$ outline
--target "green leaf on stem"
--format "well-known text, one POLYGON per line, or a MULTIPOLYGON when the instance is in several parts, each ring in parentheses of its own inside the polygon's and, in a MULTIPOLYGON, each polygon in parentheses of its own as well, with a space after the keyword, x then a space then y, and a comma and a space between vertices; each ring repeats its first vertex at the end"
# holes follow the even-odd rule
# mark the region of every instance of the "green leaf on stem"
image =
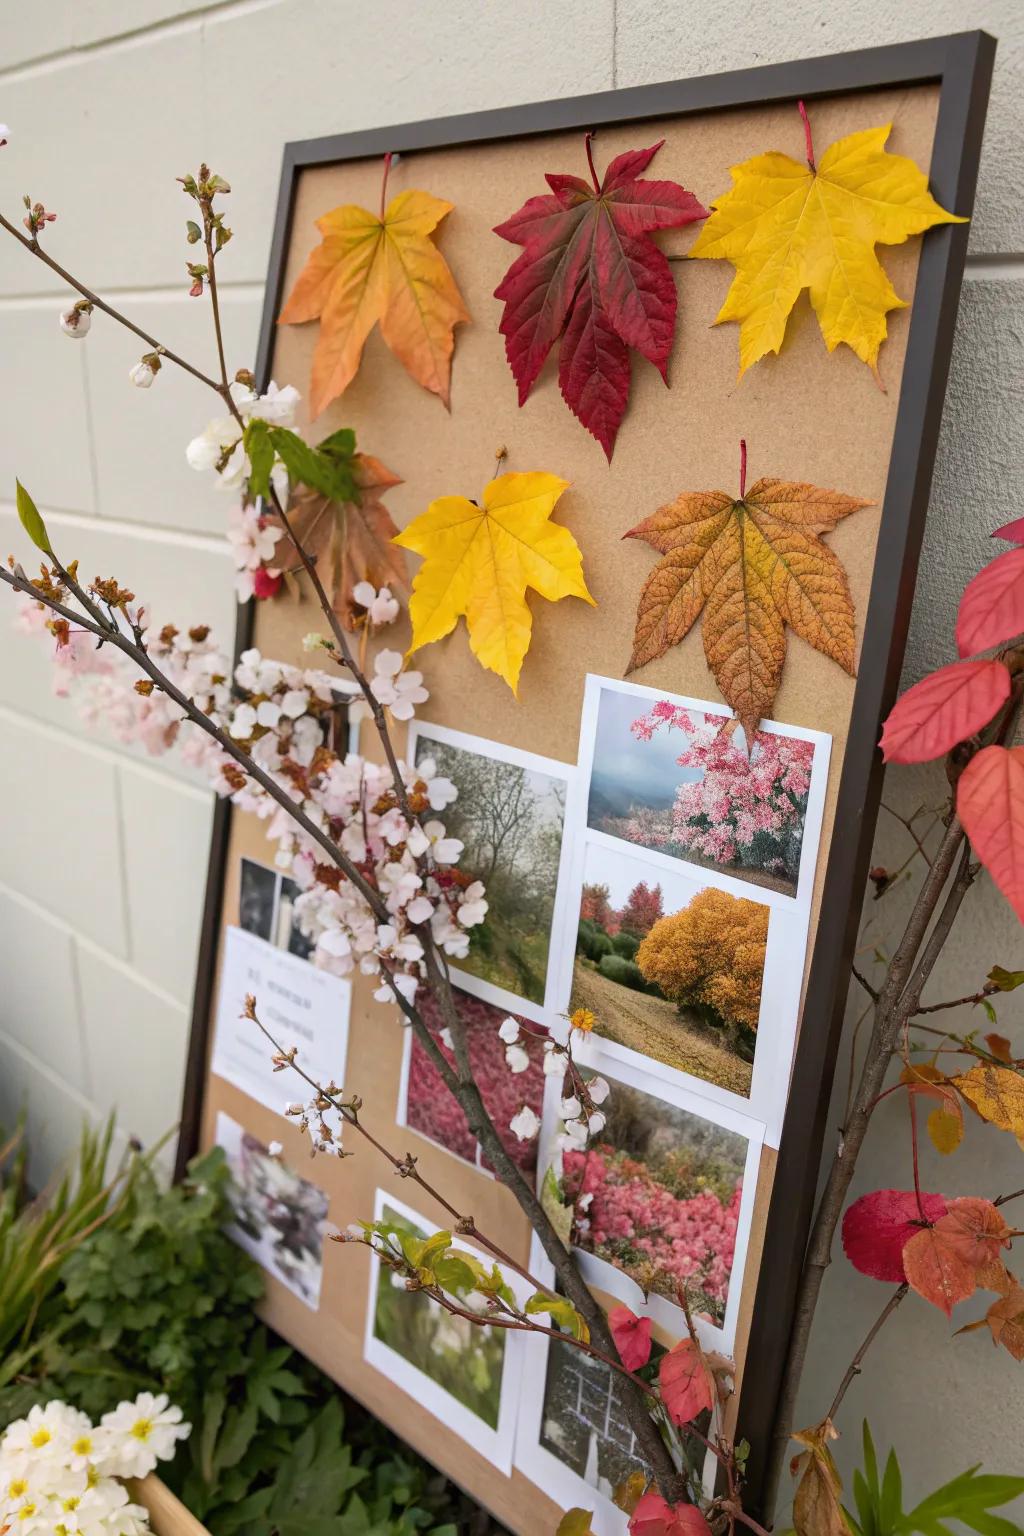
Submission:
POLYGON ((995 986, 1000 992, 1007 992, 1012 991, 1024 984, 1024 970, 1010 971, 999 965, 994 965, 989 973, 987 980, 995 986))
POLYGON ((582 1342, 588 1342, 590 1335, 586 1322, 566 1298, 558 1297, 546 1292, 537 1292, 526 1301, 525 1314, 548 1313, 556 1325, 582 1342))
POLYGON ((251 494, 265 499, 269 497, 270 479, 274 458, 274 448, 269 435, 269 429, 266 422, 258 418, 253 418, 246 425, 243 439, 244 449, 249 458, 250 466, 249 484, 251 494))
POLYGON ((1008 1519, 994 1515, 991 1511, 1024 1493, 1024 1477, 979 1474, 977 1465, 946 1482, 907 1513, 902 1509, 902 1476, 895 1450, 890 1451, 880 1480, 877 1454, 866 1420, 863 1426, 864 1469, 854 1472, 853 1487, 858 1519, 845 1509, 844 1513, 856 1536, 948 1536, 948 1521, 957 1521, 983 1536, 1019 1536, 1020 1526, 1008 1519))
POLYGON ((43 519, 36 506, 32 497, 20 482, 16 479, 16 503, 19 519, 24 529, 35 546, 43 552, 52 556, 53 552, 43 519))

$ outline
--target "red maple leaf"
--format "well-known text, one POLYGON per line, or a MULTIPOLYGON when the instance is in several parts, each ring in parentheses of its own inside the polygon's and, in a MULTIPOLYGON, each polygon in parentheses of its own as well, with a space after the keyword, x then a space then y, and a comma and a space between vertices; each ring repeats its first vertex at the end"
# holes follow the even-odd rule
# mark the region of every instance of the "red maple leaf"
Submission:
POLYGON ((691 193, 674 182, 638 180, 664 142, 614 157, 599 183, 587 134, 586 145, 593 186, 572 175, 547 174, 551 194, 531 198, 494 232, 523 249, 494 293, 506 303, 499 331, 506 337, 506 353, 519 390, 519 405, 525 402, 554 343, 561 337, 558 384, 569 408, 601 444, 609 460, 628 399, 630 384, 630 346, 643 354, 665 378, 675 330, 677 293, 669 262, 650 236, 656 230, 682 226, 708 217, 708 212, 691 193))

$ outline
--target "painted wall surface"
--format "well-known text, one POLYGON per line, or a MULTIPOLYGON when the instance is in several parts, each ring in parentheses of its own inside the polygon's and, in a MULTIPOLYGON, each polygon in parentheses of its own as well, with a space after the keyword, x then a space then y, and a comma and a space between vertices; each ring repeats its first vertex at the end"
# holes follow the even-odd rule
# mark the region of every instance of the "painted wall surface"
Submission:
MULTIPOLYGON (((0 206, 13 215, 25 190, 60 212, 51 239, 70 264, 170 345, 213 362, 204 307, 186 297, 181 226, 186 212, 173 181, 204 157, 233 183, 229 220, 236 233, 222 277, 230 358, 249 363, 255 343, 282 143, 289 139, 708 72, 981 26, 1000 38, 995 85, 906 681, 953 657, 952 616, 960 589, 987 557, 989 528, 1019 511, 1012 493, 1024 459, 1024 8, 1015 0, 799 0, 755 6, 739 0, 375 0, 40 0, 9 4, 0 8, 0 117, 12 127, 12 146, 0 155, 0 206)), ((169 760, 149 761, 86 729, 51 691, 49 666, 37 642, 5 632, 0 663, 0 750, 5 786, 0 866, 0 1123, 27 1101, 37 1176, 73 1143, 81 1116, 117 1109, 122 1129, 152 1141, 177 1115, 211 808, 207 793, 169 760)), ((211 414, 201 386, 164 372, 151 395, 130 388, 126 372, 139 353, 124 335, 98 323, 85 346, 71 345, 57 329, 61 285, 7 240, 0 242, 0 546, 14 547, 14 473, 30 483, 51 527, 73 544, 88 574, 116 572, 148 597, 155 620, 187 616, 230 632, 234 598, 223 532, 225 502, 184 464, 183 446, 211 414)), ((939 1312, 909 1301, 849 1395, 839 1465, 852 1466, 860 1412, 869 1410, 880 1443, 897 1442, 913 1493, 970 1462, 1021 1472, 1024 1373, 977 1337, 955 1339, 939 1312)), ((818 1418, 881 1302, 880 1287, 837 1264, 828 1277, 800 1412, 818 1418)), ((943 959, 931 996, 968 992, 991 963, 1022 964, 1020 932, 983 881, 943 959)), ((925 1153, 924 1181, 949 1193, 1006 1190, 1022 1184, 1019 1148, 970 1127, 967 1149, 947 1168, 925 1153)), ((904 1118, 894 1101, 883 1106, 857 1179, 858 1190, 909 1179, 904 1118)), ((902 814, 942 797, 941 776, 904 770, 889 775, 885 799, 902 814)), ((893 938, 911 890, 904 884, 882 904, 865 903, 878 942, 893 938)), ((911 848, 900 822, 883 812, 874 862, 896 868, 911 848)), ((1023 1005, 1013 998, 1000 1010, 1005 1033, 1017 1033, 1023 1005)), ((840 1069, 836 1123, 847 1085, 840 1069)))

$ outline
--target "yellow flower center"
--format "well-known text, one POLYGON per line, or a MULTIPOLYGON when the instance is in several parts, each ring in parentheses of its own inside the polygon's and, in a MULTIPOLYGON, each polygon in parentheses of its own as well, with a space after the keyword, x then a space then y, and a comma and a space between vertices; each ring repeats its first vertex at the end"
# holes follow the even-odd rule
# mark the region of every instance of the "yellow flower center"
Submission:
POLYGON ((578 1008, 569 1015, 569 1022, 572 1028, 585 1033, 592 1031, 596 1022, 596 1016, 592 1011, 586 1008, 578 1008))
POLYGON ((31 1444, 36 1448, 41 1448, 48 1444, 52 1437, 50 1432, 45 1426, 41 1426, 33 1434, 31 1438, 31 1444))
POLYGON ((73 1442, 72 1449, 76 1454, 88 1456, 92 1453, 93 1447, 93 1443, 90 1437, 86 1435, 82 1435, 73 1442))
POLYGON ((96 1486, 99 1480, 99 1475, 95 1467, 90 1465, 87 1470, 87 1487, 91 1489, 96 1486))
POLYGON ((28 1492, 28 1482, 24 1479, 16 1479, 11 1481, 8 1487, 8 1496, 12 1499, 16 1499, 21 1497, 28 1492))
POLYGON ((62 1507, 65 1511, 72 1512, 77 1509, 81 1501, 80 1496, 76 1495, 67 1497, 63 1502, 62 1507))
POLYGON ((153 1424, 151 1420, 143 1418, 137 1421, 132 1427, 131 1432, 132 1436, 144 1442, 149 1438, 153 1428, 153 1424))

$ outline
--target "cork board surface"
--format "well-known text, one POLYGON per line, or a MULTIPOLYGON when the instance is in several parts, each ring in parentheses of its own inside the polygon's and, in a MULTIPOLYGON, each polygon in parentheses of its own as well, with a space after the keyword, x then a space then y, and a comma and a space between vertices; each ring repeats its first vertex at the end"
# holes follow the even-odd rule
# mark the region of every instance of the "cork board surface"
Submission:
MULTIPOLYGON (((432 694, 423 719, 575 765, 585 675, 622 676, 631 646, 637 594, 656 557, 644 544, 620 539, 624 531, 684 489, 736 487, 740 437, 748 443, 751 482, 764 474, 832 487, 875 503, 842 523, 827 539, 848 573, 861 639, 877 544, 911 310, 893 312, 880 360, 884 392, 847 348, 828 355, 805 295, 794 310, 781 357, 764 360, 737 384, 737 328, 711 325, 733 273, 725 262, 676 262, 680 306, 667 390, 652 367, 634 356, 631 402, 611 462, 563 405, 551 361, 521 410, 497 328, 502 306, 491 296, 516 251, 490 229, 543 186, 544 171, 584 172, 583 134, 574 132, 416 153, 392 168, 389 195, 418 186, 455 204, 438 237, 474 319, 456 332, 450 413, 408 377, 374 332, 354 383, 316 422, 298 421, 313 441, 342 426, 354 427, 359 445, 404 478, 385 500, 400 528, 442 493, 478 497, 494 471, 496 449, 508 450, 502 470, 547 470, 572 482, 555 515, 577 537, 596 608, 569 599, 553 605, 531 596, 534 629, 517 702, 500 679, 482 670, 470 655, 464 628, 417 656, 432 694)), ((275 1281, 268 1281, 267 1321, 522 1536, 554 1530, 559 1509, 518 1471, 509 1479, 362 1359, 370 1265, 365 1250, 327 1243, 319 1311, 312 1311, 275 1281)), ((372 1000, 372 984, 355 977, 345 1084, 364 1099, 366 1122, 395 1150, 414 1149, 424 1175, 525 1262, 530 1230, 511 1196, 493 1180, 395 1123, 403 1040, 395 1012, 372 1000)), ((711 113, 600 129, 594 144, 599 168, 618 152, 666 138, 649 174, 680 181, 707 204, 727 188, 729 166, 770 147, 801 155, 803 134, 794 106, 711 113)), ((264 1142, 282 1141, 286 1158, 327 1191, 334 1225, 372 1215, 375 1189, 391 1187, 391 1173, 369 1148, 346 1160, 309 1159, 299 1130, 212 1074, 204 1099, 203 1145, 214 1140, 217 1113, 225 1112, 264 1142)), ((809 966, 854 688, 854 680, 791 633, 775 721, 828 733, 832 750, 808 944, 809 966)), ((939 88, 924 86, 816 101, 811 115, 818 153, 843 134, 892 120, 890 149, 929 165, 939 88)), ((314 220, 342 202, 378 206, 382 164, 374 159, 308 169, 300 175, 283 291, 287 293, 318 238, 314 220)), ((320 622, 309 596, 258 605, 254 642, 265 655, 307 666, 300 639, 320 622)), ((696 627, 682 644, 635 676, 639 683, 698 699, 719 700, 696 627)), ((735 1342, 740 1377, 749 1344, 749 1321, 776 1158, 763 1149, 735 1342)), ((222 921, 237 923, 240 859, 272 862, 260 822, 234 814, 222 921)), ((317 325, 278 328, 271 373, 306 394, 317 325)), ((920 241, 879 253, 898 294, 912 302, 920 241)), ((657 236, 666 253, 683 257, 696 234, 693 228, 657 236)), ((395 1194, 439 1224, 444 1214, 405 1183, 395 1194)), ((391 628, 382 643, 400 646, 408 634, 391 628)), ((376 755, 365 726, 361 750, 376 755)))

